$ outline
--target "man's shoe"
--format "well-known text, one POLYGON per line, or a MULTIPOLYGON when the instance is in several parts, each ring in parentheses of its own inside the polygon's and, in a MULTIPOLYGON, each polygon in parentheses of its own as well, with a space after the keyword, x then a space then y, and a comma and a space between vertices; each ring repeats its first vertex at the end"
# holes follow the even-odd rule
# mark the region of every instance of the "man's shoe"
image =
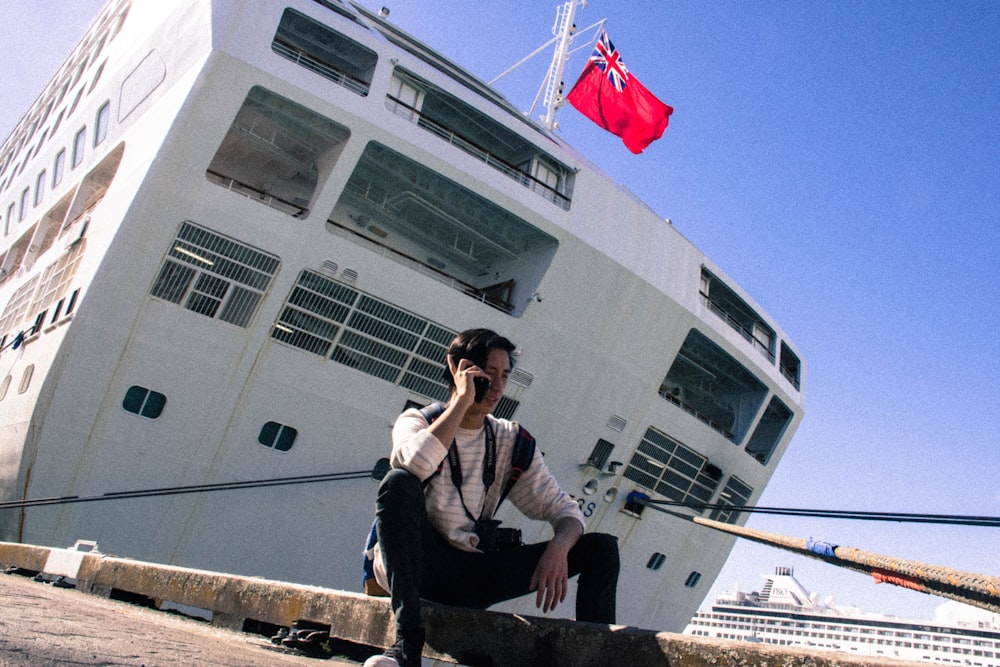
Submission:
POLYGON ((406 631, 397 636, 396 642, 381 655, 372 656, 365 661, 363 667, 420 667, 425 634, 423 628, 418 628, 413 630, 406 631))

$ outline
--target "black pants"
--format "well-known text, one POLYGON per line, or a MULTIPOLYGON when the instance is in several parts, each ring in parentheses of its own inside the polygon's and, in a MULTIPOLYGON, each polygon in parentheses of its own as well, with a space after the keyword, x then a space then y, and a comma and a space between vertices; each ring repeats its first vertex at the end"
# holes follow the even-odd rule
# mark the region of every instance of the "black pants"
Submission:
MULTIPOLYGON (((547 542, 539 543, 488 553, 467 552, 450 545, 427 519, 422 485, 417 477, 403 469, 392 469, 380 484, 376 513, 376 528, 386 568, 397 632, 421 627, 420 599, 451 605, 484 609, 494 604, 528 594, 530 581, 547 542)), ((576 603, 576 620, 612 624, 615 620, 619 559, 617 539, 608 534, 589 533, 583 535, 568 554, 569 577, 579 575, 576 603)))

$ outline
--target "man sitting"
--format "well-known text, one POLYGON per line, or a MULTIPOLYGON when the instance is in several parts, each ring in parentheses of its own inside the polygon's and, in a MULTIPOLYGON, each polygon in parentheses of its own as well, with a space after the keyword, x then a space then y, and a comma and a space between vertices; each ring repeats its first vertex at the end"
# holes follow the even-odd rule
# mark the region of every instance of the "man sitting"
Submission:
POLYGON ((576 603, 576 620, 614 624, 619 557, 616 537, 598 533, 584 534, 585 523, 577 502, 561 489, 537 450, 509 494, 510 501, 528 518, 550 522, 555 533, 550 541, 521 546, 518 531, 501 528, 492 520, 512 466, 512 457, 520 432, 517 424, 491 415, 503 395, 512 366, 513 343, 486 328, 461 332, 449 346, 445 376, 451 390, 449 403, 437 415, 411 408, 398 417, 392 432, 391 470, 381 482, 376 505, 376 544, 373 551, 375 579, 390 595, 396 626, 396 643, 382 655, 369 658, 364 667, 418 667, 425 637, 421 616, 420 598, 440 603, 481 609, 534 591, 536 606, 548 613, 566 598, 569 577, 579 575, 576 603), (476 383, 484 387, 477 401, 476 383))

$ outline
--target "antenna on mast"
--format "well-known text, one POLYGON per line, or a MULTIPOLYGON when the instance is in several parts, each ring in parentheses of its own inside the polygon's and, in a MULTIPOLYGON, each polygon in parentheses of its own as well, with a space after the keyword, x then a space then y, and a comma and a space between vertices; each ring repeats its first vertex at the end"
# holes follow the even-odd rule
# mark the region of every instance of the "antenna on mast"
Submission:
POLYGON ((575 20, 577 10, 587 5, 588 0, 568 0, 558 7, 552 30, 554 37, 523 59, 490 81, 490 86, 541 52, 551 45, 555 44, 553 56, 545 78, 527 114, 533 114, 544 89, 543 103, 547 112, 539 118, 547 129, 554 131, 558 125, 555 120, 556 111, 564 103, 563 90, 564 84, 563 77, 566 63, 573 52, 572 47, 573 41, 579 32, 585 32, 602 27, 606 20, 603 19, 581 31, 577 31, 575 20))
POLYGON ((547 112, 542 118, 542 122, 550 131, 555 129, 556 125, 555 118, 557 107, 562 100, 564 83, 563 76, 574 34, 576 31, 575 16, 578 5, 583 7, 587 0, 569 0, 557 9, 556 19, 552 31, 556 38, 556 45, 548 73, 543 102, 547 112))

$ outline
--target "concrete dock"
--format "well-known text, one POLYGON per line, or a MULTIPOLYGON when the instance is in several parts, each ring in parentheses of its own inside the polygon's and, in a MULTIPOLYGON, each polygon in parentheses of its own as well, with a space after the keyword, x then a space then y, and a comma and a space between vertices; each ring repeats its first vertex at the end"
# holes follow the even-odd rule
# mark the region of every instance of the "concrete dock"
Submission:
MULTIPOLYGON (((393 623, 387 599, 347 592, 135 561, 97 553, 0 542, 0 569, 15 568, 20 575, 0 576, 0 666, 15 665, 246 665, 317 665, 317 659, 290 653, 267 636, 282 629, 308 626, 329 634, 328 651, 320 656, 326 664, 356 665, 376 647, 391 644, 393 623), (211 621, 196 621, 118 601, 127 600, 160 609, 179 606, 189 613, 194 610, 211 621), (61 576, 77 590, 63 589, 34 580, 59 581, 61 576)), ((433 661, 476 666, 537 666, 720 667, 776 666, 841 667, 879 664, 898 667, 924 664, 892 660, 876 661, 832 652, 810 652, 758 644, 712 640, 622 626, 613 626, 429 605, 424 613, 427 632, 425 666, 433 661)))
POLYGON ((315 667, 319 664, 358 666, 356 661, 328 660, 321 663, 272 644, 267 637, 219 628, 206 623, 35 581, 29 577, 0 575, 0 667, 109 666, 150 667, 210 666, 227 667, 315 667))

